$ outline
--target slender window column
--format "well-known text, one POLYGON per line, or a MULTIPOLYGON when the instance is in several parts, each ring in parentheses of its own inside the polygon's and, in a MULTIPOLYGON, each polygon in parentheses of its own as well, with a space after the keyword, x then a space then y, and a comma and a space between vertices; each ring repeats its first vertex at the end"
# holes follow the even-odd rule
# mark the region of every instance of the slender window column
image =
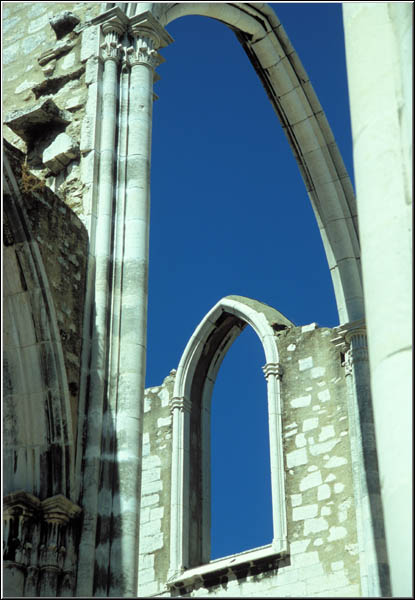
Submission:
POLYGON ((280 363, 267 363, 263 368, 264 374, 267 382, 270 453, 271 479, 272 496, 273 518, 273 546, 276 552, 284 552, 286 549, 286 542, 287 538, 285 508, 283 456, 281 411, 282 413, 280 383, 282 378, 283 370, 280 363))
POLYGON ((188 536, 188 522, 189 508, 188 504, 189 494, 189 477, 190 459, 189 455, 190 437, 190 422, 191 402, 183 398, 173 398, 171 402, 171 409, 173 425, 172 469, 171 510, 171 527, 170 546, 170 561, 169 578, 176 576, 184 571, 188 563, 188 545, 185 541, 188 536))

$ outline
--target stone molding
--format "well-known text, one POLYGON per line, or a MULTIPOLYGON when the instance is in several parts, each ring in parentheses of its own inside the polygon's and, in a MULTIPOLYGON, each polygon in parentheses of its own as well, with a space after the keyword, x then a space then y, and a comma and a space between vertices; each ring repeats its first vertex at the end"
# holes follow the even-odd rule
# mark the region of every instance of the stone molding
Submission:
POLYGON ((268 363, 262 367, 264 374, 266 380, 268 380, 269 376, 274 375, 277 379, 281 380, 283 375, 283 369, 281 364, 279 363, 268 363))
POLYGON ((177 409, 181 412, 191 413, 192 404, 191 401, 184 397, 174 397, 171 399, 170 406, 170 411, 172 415, 175 409, 177 409))

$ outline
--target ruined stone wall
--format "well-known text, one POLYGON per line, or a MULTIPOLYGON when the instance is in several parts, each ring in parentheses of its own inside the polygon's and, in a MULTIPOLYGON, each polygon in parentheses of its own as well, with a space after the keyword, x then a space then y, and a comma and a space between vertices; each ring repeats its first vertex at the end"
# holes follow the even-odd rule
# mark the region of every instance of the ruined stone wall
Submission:
MULTIPOLYGON (((82 328, 88 243, 88 237, 84 226, 75 213, 52 192, 46 187, 44 182, 32 176, 25 166, 24 157, 20 152, 8 146, 7 141, 4 148, 19 186, 30 230, 29 234, 38 246, 53 300, 64 358, 72 412, 72 420, 75 437, 76 431, 82 338, 82 328)), ((12 200, 5 196, 5 208, 4 215, 6 232, 4 243, 19 255, 20 261, 24 260, 14 237, 12 227, 8 221, 7 203, 12 200)), ((33 318, 37 322, 40 316, 35 314, 33 318)), ((19 315, 10 315, 10 318, 19 318, 19 315)))
POLYGON ((46 180, 47 185, 57 193, 77 214, 82 214, 82 197, 83 187, 81 181, 79 143, 87 93, 85 81, 85 65, 81 60, 81 48, 82 32, 89 20, 99 13, 101 4, 93 2, 63 3, 40 2, 29 5, 25 2, 17 3, 5 2, 3 7, 3 108, 5 119, 3 134, 7 141, 27 154, 27 164, 32 173, 46 180), (33 115, 33 107, 42 105, 47 100, 52 101, 62 113, 62 119, 50 118, 47 112, 38 111, 37 115, 33 115))
POLYGON ((86 230, 76 215, 41 181, 27 171, 22 153, 6 143, 4 149, 4 224, 3 247, 4 273, 3 301, 4 305, 4 384, 3 409, 4 527, 3 532, 4 592, 6 597, 72 596, 75 590, 77 547, 81 509, 74 501, 74 443, 76 432, 86 265, 88 241, 86 230))
POLYGON ((354 597, 360 595, 360 573, 349 432, 347 391, 342 356, 331 340, 337 335, 334 330, 312 326, 294 327, 279 333, 278 345, 283 373, 282 386, 285 480, 288 535, 288 552, 285 557, 249 564, 232 569, 217 563, 217 570, 195 577, 192 582, 170 588, 166 585, 169 560, 171 440, 172 430, 169 401, 173 396, 174 372, 158 387, 146 390, 143 450, 143 474, 140 552, 140 595, 246 597, 271 596, 307 596, 354 597))

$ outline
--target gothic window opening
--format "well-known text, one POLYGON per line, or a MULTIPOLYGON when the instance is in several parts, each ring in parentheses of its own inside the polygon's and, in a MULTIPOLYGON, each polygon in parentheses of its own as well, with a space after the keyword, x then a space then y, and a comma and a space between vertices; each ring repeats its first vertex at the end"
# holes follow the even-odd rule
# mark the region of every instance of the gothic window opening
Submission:
MULTIPOLYGON (((210 453, 211 403, 214 385, 222 362, 231 346, 245 328, 251 329, 259 339, 265 355, 265 364, 262 368, 266 381, 266 398, 269 439, 270 475, 272 514, 272 534, 271 543, 248 550, 249 558, 244 551, 231 560, 244 561, 282 554, 287 551, 285 483, 283 461, 280 382, 282 375, 282 367, 279 361, 275 323, 289 327, 293 324, 276 310, 260 302, 239 296, 229 296, 219 301, 204 318, 191 337, 183 354, 177 370, 171 406, 173 421, 171 487, 171 503, 170 562, 169 579, 171 583, 186 572, 203 565, 213 569, 220 568, 221 559, 212 560, 211 545, 211 457, 210 453)), ((232 381, 229 396, 238 394, 237 384, 232 381)), ((239 377, 244 371, 240 364, 238 369, 239 377)), ((248 523, 245 517, 243 528, 248 523)))
POLYGON ((211 475, 211 528, 210 532, 211 546, 210 560, 271 544, 273 535, 268 413, 267 402, 267 388, 262 369, 264 362, 264 353, 257 336, 251 327, 246 327, 228 351, 219 370, 212 397, 210 433, 211 475))

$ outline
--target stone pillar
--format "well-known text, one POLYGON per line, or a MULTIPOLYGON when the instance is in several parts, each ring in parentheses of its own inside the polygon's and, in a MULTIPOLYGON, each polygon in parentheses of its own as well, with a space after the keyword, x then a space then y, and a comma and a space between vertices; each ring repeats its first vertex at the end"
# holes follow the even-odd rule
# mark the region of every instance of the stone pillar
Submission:
POLYGON ((263 368, 264 374, 267 381, 268 411, 269 424, 270 448, 271 487, 273 492, 273 522, 274 526, 273 539, 273 545, 276 551, 280 552, 284 550, 287 536, 285 516, 281 519, 281 512, 282 508, 279 504, 284 492, 284 473, 281 467, 281 458, 283 455, 283 449, 282 444, 283 436, 281 418, 281 397, 280 384, 283 374, 283 370, 280 363, 267 363, 263 368))
POLYGON ((127 49, 128 63, 130 67, 129 98, 127 129, 127 148, 123 218, 123 236, 122 277, 115 293, 120 295, 120 312, 117 324, 118 379, 115 423, 117 476, 118 480, 117 498, 113 505, 114 534, 111 541, 111 558, 121 556, 122 572, 112 573, 109 595, 136 596, 138 587, 137 576, 138 569, 141 484, 141 456, 146 354, 149 236, 151 142, 154 69, 162 60, 156 49, 171 42, 170 37, 150 13, 143 13, 130 20, 129 33, 134 37, 134 46, 127 49))
POLYGON ((403 3, 375 3, 343 3, 348 81, 350 98, 359 227, 362 253, 362 264, 374 417, 376 432, 382 498, 393 596, 407 597, 412 594, 412 335, 412 269, 411 142, 412 5, 403 3))
POLYGON ((90 382, 87 390, 88 398, 87 436, 83 472, 83 492, 82 502, 84 509, 82 540, 80 545, 77 595, 92 596, 95 565, 95 552, 97 529, 97 519, 100 512, 98 498, 103 458, 102 454, 103 414, 108 385, 109 319, 111 307, 112 291, 111 287, 113 243, 113 219, 115 180, 119 64, 121 57, 121 48, 120 39, 126 29, 125 18, 112 11, 101 25, 101 31, 104 41, 100 46, 100 59, 103 64, 101 109, 96 113, 99 120, 99 144, 98 197, 96 217, 92 215, 90 228, 91 250, 91 259, 95 265, 94 275, 89 282, 91 288, 88 295, 91 303, 91 345, 89 362, 90 382))

